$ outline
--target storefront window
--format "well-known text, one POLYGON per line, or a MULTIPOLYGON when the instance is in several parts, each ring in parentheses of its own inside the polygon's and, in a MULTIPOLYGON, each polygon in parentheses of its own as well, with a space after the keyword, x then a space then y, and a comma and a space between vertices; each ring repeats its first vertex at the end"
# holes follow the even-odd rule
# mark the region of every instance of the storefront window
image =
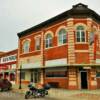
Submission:
POLYGON ((12 69, 16 69, 16 64, 12 64, 11 67, 12 69))
POLYGON ((58 71, 56 72, 46 72, 46 77, 67 77, 67 71, 63 71, 59 72, 58 71))
POLYGON ((15 73, 11 73, 10 76, 10 81, 15 81, 15 73))
POLYGON ((21 73, 21 79, 24 80, 25 80, 25 72, 23 70, 21 73))
POLYGON ((97 75, 95 76, 100 78, 100 72, 97 72, 96 74, 97 75))

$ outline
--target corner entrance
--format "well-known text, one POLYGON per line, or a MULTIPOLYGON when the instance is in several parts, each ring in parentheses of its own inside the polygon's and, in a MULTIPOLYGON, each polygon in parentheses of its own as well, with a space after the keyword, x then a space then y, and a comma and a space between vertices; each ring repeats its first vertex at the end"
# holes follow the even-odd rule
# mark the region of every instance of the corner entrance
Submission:
POLYGON ((81 89, 87 89, 88 88, 87 79, 87 72, 85 71, 81 71, 80 75, 81 73, 81 89))

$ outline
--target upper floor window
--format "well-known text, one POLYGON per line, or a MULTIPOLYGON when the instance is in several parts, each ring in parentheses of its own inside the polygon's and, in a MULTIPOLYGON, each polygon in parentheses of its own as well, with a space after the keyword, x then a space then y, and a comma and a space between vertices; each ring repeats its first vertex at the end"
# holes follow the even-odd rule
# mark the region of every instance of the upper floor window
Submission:
POLYGON ((82 26, 78 26, 76 32, 76 41, 79 42, 85 42, 85 34, 84 27, 82 26))
POLYGON ((25 42, 24 40, 23 47, 23 53, 28 53, 29 51, 30 46, 30 42, 31 41, 27 40, 25 42))
POLYGON ((58 33, 58 41, 59 45, 65 44, 67 41, 67 34, 65 33, 67 33, 65 29, 61 29, 58 33))
POLYGON ((53 39, 51 34, 47 34, 46 36, 45 43, 45 47, 47 48, 52 47, 52 39, 53 39))
POLYGON ((40 37, 36 37, 35 40, 35 50, 40 50, 40 37))

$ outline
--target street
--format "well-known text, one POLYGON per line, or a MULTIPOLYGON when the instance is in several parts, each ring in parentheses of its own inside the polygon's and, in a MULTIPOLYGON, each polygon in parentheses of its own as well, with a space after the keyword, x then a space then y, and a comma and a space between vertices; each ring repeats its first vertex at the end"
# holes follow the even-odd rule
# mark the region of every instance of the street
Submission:
MULTIPOLYGON (((15 93, 11 92, 0 92, 0 100, 26 100, 24 98, 24 94, 15 93)), ((61 100, 59 99, 58 99, 51 97, 48 96, 44 98, 32 98, 27 100, 61 100)))
MULTIPOLYGON (((48 96, 47 96, 44 98, 31 98, 27 100, 100 100, 100 90, 96 90, 92 91, 85 90, 79 91, 81 90, 74 90, 72 91, 68 90, 54 89, 50 91, 48 96)), ((0 100, 25 100, 24 97, 24 93, 20 93, 11 91, 7 92, 0 92, 0 100)))

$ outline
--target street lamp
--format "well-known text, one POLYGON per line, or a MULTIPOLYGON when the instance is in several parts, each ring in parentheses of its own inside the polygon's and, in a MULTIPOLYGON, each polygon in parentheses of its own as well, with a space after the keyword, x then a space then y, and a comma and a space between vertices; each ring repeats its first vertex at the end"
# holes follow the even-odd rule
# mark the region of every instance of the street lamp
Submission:
POLYGON ((19 89, 22 89, 21 84, 21 76, 22 64, 20 66, 20 75, 19 79, 20 77, 19 82, 19 89))

